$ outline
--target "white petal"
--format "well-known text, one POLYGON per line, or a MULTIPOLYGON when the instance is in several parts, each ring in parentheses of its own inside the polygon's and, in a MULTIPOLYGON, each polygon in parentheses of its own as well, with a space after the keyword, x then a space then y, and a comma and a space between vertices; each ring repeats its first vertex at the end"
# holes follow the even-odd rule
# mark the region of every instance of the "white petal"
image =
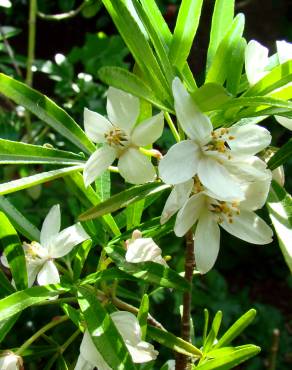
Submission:
POLYGON ((0 259, 1 262, 4 267, 9 268, 10 268, 7 258, 4 253, 3 253, 0 259))
POLYGON ((198 175, 200 180, 203 185, 213 193, 217 195, 219 199, 232 200, 240 200, 244 199, 244 194, 239 185, 231 176, 225 168, 225 167, 212 158, 208 158, 204 157, 200 162, 198 168, 198 175))
POLYGON ((86 135, 94 142, 97 143, 104 143, 105 141, 105 134, 109 132, 113 127, 113 125, 104 117, 98 113, 92 111, 86 108, 84 110, 84 127, 86 135))
POLYGON ((195 142, 191 140, 186 140, 178 143, 171 147, 165 156, 161 160, 159 164, 159 175, 162 180, 168 184, 177 184, 185 182, 192 178, 197 172, 198 164, 201 157, 200 153, 199 148, 195 142))
POLYGON ((112 370, 106 363, 101 355, 96 348, 90 335, 88 331, 89 330, 86 330, 83 337, 80 348, 80 353, 82 356, 87 361, 99 370, 112 370))
POLYGON ((182 83, 178 77, 173 80, 172 88, 174 97, 175 109, 179 122, 185 132, 190 138, 195 139, 199 141, 205 141, 206 138, 210 136, 211 132, 213 129, 210 119, 200 111, 193 99, 187 91, 182 83))
POLYGON ((194 240, 194 249, 196 265, 197 269, 203 274, 208 272, 214 265, 218 255, 220 243, 220 231, 219 227, 217 223, 213 218, 209 211, 204 211, 201 215, 198 222, 196 229, 194 240))
POLYGON ((139 238, 129 242, 127 246, 127 251, 125 257, 126 261, 132 263, 138 263, 148 261, 159 263, 166 265, 166 263, 161 256, 162 252, 158 245, 154 242, 152 238, 139 238))
POLYGON ((119 159, 118 164, 118 168, 121 175, 126 181, 132 184, 142 184, 148 182, 154 181, 156 177, 156 173, 154 168, 149 158, 139 152, 139 150, 135 148, 128 148, 122 155, 119 159))
POLYGON ((23 362, 20 356, 18 356, 11 352, 12 353, 5 354, 1 354, 0 361, 0 369, 3 370, 18 370, 23 368, 23 362))
POLYGON ((107 110, 108 116, 111 122, 116 126, 122 129, 129 135, 136 122, 139 115, 140 109, 140 103, 138 98, 121 90, 111 87, 109 87, 107 95, 107 110))
POLYGON ((145 146, 154 143, 162 134, 164 123, 164 117, 162 112, 138 124, 134 129, 131 136, 131 139, 134 144, 138 146, 145 146))
POLYGON ((49 260, 43 266, 39 272, 37 276, 37 281, 39 285, 56 284, 60 282, 59 272, 58 271, 53 261, 49 260))
POLYGON ((54 205, 50 210, 45 219, 42 225, 40 236, 40 243, 43 247, 48 248, 51 238, 58 234, 60 230, 61 224, 61 219, 60 206, 58 205, 54 205))
POLYGON ((268 72, 264 71, 264 70, 268 64, 268 56, 269 50, 256 41, 252 39, 247 45, 245 52, 245 69, 248 81, 249 81, 250 85, 253 85, 265 76, 268 72))
POLYGON ((41 260, 36 259, 28 262, 29 261, 26 261, 26 265, 28 278, 28 287, 32 287, 40 270, 42 269, 44 262, 45 261, 41 260))
POLYGON ((134 345, 138 344, 141 340, 142 332, 141 334, 141 329, 138 321, 135 315, 129 312, 125 311, 116 311, 110 315, 117 329, 123 338, 125 342, 130 344, 134 346, 134 345))
POLYGON ((252 211, 262 208, 266 202, 270 187, 271 181, 271 176, 265 180, 261 181, 257 181, 252 183, 247 184, 244 188, 245 194, 245 199, 241 202, 240 203, 240 207, 247 210, 252 211))
POLYGON ((229 223, 226 219, 220 224, 226 231, 235 236, 250 243, 255 244, 259 244, 261 245, 270 243, 272 240, 273 231, 262 219, 253 212, 242 210, 241 211, 240 215, 233 217, 233 222, 229 223))
POLYGON ((255 125, 243 125, 245 126, 232 127, 229 129, 229 133, 226 136, 226 140, 233 153, 233 151, 239 154, 252 155, 257 153, 265 148, 270 144, 271 140, 271 136, 270 132, 266 129, 262 127, 255 125), (229 137, 234 137, 234 139, 230 141, 229 137))
POLYGON ((185 235, 188 230, 193 226, 200 216, 202 211, 206 205, 206 199, 204 193, 200 193, 192 196, 185 204, 182 209, 178 212, 174 228, 174 231, 177 236, 181 236, 185 235))
POLYGON ((291 131, 292 129, 292 119, 286 117, 280 116, 275 116, 275 118, 277 121, 279 123, 284 127, 291 131))
POLYGON ((160 220, 161 224, 163 224, 167 222, 173 214, 174 214, 182 207, 189 197, 190 194, 193 186, 193 179, 190 179, 190 180, 186 182, 181 184, 175 185, 166 201, 160 220))
POLYGON ((58 258, 62 257, 66 255, 77 245, 86 240, 90 238, 80 223, 71 226, 61 231, 51 242, 49 249, 49 256, 53 258, 58 258))
POLYGON ((276 41, 276 44, 278 56, 280 64, 282 64, 286 62, 287 61, 292 59, 292 43, 287 42, 283 40, 279 41, 276 41))
POLYGON ((99 176, 112 164, 116 157, 116 150, 108 146, 104 146, 104 147, 97 149, 90 157, 87 161, 84 168, 83 174, 84 182, 86 187, 88 186, 99 176))
POLYGON ((76 364, 74 370, 94 370, 94 365, 91 364, 91 363, 84 359, 82 355, 80 354, 79 356, 76 364))
POLYGON ((142 341, 137 344, 137 345, 133 346, 129 344, 126 344, 126 345, 134 363, 142 363, 151 361, 156 359, 158 355, 158 351, 155 350, 153 345, 149 343, 142 341))

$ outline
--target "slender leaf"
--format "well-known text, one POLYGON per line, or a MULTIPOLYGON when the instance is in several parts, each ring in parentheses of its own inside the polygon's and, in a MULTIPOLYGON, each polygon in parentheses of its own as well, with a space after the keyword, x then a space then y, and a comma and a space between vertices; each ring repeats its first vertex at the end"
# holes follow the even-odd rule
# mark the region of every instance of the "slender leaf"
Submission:
POLYGON ((78 310, 65 303, 61 304, 61 307, 65 313, 75 325, 79 328, 81 332, 84 332, 84 318, 80 310, 78 310))
POLYGON ((147 331, 148 336, 152 338, 154 340, 166 347, 171 349, 176 352, 181 353, 188 356, 199 358, 202 356, 202 352, 199 349, 188 342, 183 340, 182 338, 178 337, 171 333, 157 328, 152 326, 148 326, 147 331))
POLYGON ((107 170, 95 180, 96 192, 100 199, 103 201, 109 198, 111 194, 111 181, 110 172, 111 171, 107 170))
POLYGON ((74 257, 73 272, 73 276, 74 280, 77 280, 79 278, 82 271, 83 267, 85 263, 89 252, 92 246, 92 240, 90 239, 85 241, 78 247, 78 249, 76 254, 74 257))
POLYGON ((203 342, 204 344, 207 337, 208 328, 209 322, 209 313, 208 309, 205 308, 204 311, 204 321, 203 338, 203 342))
POLYGON ((17 231, 31 241, 40 239, 40 232, 35 225, 32 224, 23 214, 18 211, 8 199, 3 196, 0 196, 0 210, 4 212, 6 214, 10 221, 17 231))
POLYGON ((58 165, 75 165, 85 163, 85 159, 78 155, 70 152, 59 150, 54 149, 46 148, 42 146, 32 145, 24 143, 0 139, 0 164, 14 164, 25 163, 29 164, 42 163, 46 163, 58 165))
POLYGON ((217 109, 222 105, 231 99, 231 97, 228 93, 225 88, 218 84, 212 83, 207 83, 197 89, 191 94, 194 100, 199 107, 202 112, 211 111, 217 109))
POLYGON ((13 37, 21 33, 21 29, 9 26, 1 26, 0 39, 0 41, 3 41, 5 39, 9 39, 7 38, 13 37))
POLYGON ((69 291, 72 288, 67 286, 58 284, 50 284, 52 285, 37 286, 13 293, 13 294, 0 300, 0 322, 5 320, 9 318, 22 311, 28 307, 41 302, 45 301, 51 297, 53 297, 69 291))
POLYGON ((0 343, 2 343, 13 327, 17 321, 19 317, 20 314, 16 314, 8 319, 0 322, 0 343))
POLYGON ((2 270, 1 268, 0 270, 0 297, 2 297, 11 294, 15 292, 15 289, 11 284, 6 276, 2 270))
POLYGON ((145 281, 151 283, 156 284, 160 286, 182 290, 186 290, 190 288, 188 282, 175 271, 169 268, 157 263, 152 262, 134 263, 130 263, 126 262, 125 257, 125 250, 119 246, 115 245, 116 246, 109 246, 105 247, 105 251, 121 270, 137 278, 145 281))
POLYGON ((271 158, 268 163, 268 167, 272 170, 276 169, 278 167, 284 163, 291 158, 292 154, 292 138, 290 138, 287 143, 282 146, 271 158))
POLYGON ((145 200, 143 199, 130 205, 126 208, 127 224, 127 230, 129 230, 140 225, 140 223, 142 215, 144 208, 145 200))
POLYGON ((124 191, 113 196, 107 200, 90 209, 79 216, 79 220, 83 221, 96 218, 106 214, 111 213, 119 209, 127 206, 152 195, 162 192, 171 187, 168 185, 161 185, 161 183, 153 182, 155 183, 149 183, 132 187, 124 191))
POLYGON ((95 150, 95 146, 87 137, 84 132, 72 118, 61 108, 46 96, 22 83, 3 74, 0 74, 0 93, 1 93, 11 99, 16 103, 23 106, 37 116, 38 118, 46 123, 59 133, 78 147, 89 154, 95 150))
POLYGON ((207 354, 212 347, 217 337, 219 329, 221 324, 222 318, 222 312, 220 311, 218 311, 215 316, 212 323, 210 331, 203 345, 203 352, 207 354))
POLYGON ((207 59, 207 64, 206 71, 210 68, 217 50, 229 27, 232 22, 234 15, 234 0, 216 0, 212 17, 212 21, 210 35, 210 39, 208 48, 207 59))
POLYGON ((215 349, 229 345, 235 338, 239 336, 242 332, 254 319, 256 315, 256 311, 255 309, 251 309, 248 311, 237 320, 224 334, 218 341, 213 348, 215 349))
POLYGON ((226 87, 229 92, 234 95, 237 95, 239 88, 243 67, 245 59, 245 49, 247 44, 245 39, 244 38, 240 38, 236 46, 232 51, 228 66, 227 73, 227 82, 226 87))
POLYGON ((198 26, 200 18, 201 11, 203 0, 182 0, 179 11, 170 47, 169 56, 171 63, 176 66, 180 70, 182 70, 189 55, 192 45, 198 26))
POLYGON ((82 285, 93 284, 97 283, 101 281, 114 280, 122 280, 137 281, 138 279, 115 267, 113 267, 105 270, 99 271, 96 272, 88 275, 83 279, 81 280, 80 284, 82 285))
POLYGON ((27 278, 26 263, 23 249, 20 240, 16 231, 5 214, 2 212, 0 212, 0 243, 4 249, 4 253, 6 257, 17 289, 21 290, 27 288, 27 278))
POLYGON ((0 185, 0 195, 4 195, 28 188, 46 182, 51 181, 55 179, 63 177, 83 169, 83 166, 71 166, 69 167, 63 168, 46 172, 41 173, 30 176, 16 180, 11 181, 0 185))
POLYGON ((149 310, 149 299, 147 294, 144 294, 141 301, 138 314, 137 316, 141 330, 142 334, 142 340, 144 340, 146 339, 147 329, 147 322, 149 310))
POLYGON ((97 350, 101 355, 107 364, 113 369, 123 368, 129 370, 135 369, 136 368, 132 361, 131 357, 123 340, 119 332, 115 326, 109 315, 97 298, 94 292, 93 293, 89 292, 86 288, 80 287, 78 291, 78 298, 79 304, 87 325, 87 328, 95 345, 97 350))
POLYGON ((292 236, 292 198, 277 182, 273 180, 267 202, 267 205, 270 217, 276 232, 281 250, 287 265, 292 273, 292 242, 291 244, 292 236))

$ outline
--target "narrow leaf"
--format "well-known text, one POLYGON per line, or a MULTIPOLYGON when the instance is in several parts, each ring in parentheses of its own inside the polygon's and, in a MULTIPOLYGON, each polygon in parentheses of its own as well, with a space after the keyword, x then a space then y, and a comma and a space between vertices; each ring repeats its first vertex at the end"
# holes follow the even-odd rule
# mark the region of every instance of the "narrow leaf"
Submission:
POLYGON ((90 239, 85 241, 78 247, 78 249, 76 255, 74 256, 73 269, 73 276, 74 280, 80 279, 79 278, 81 273, 89 252, 92 246, 92 240, 90 239))
POLYGON ((215 316, 212 323, 210 331, 203 345, 203 352, 207 354, 212 347, 217 337, 219 329, 221 325, 222 317, 222 312, 220 311, 218 311, 215 316))
POLYGON ((16 314, 8 319, 0 322, 0 343, 2 343, 13 327, 17 321, 19 317, 19 314, 16 314))
POLYGON ((247 44, 245 39, 244 38, 240 38, 236 46, 232 51, 228 65, 227 74, 227 82, 226 87, 228 91, 229 92, 234 95, 237 95, 239 88, 244 62, 245 54, 245 49, 247 44))
POLYGON ((147 322, 149 310, 149 299, 147 294, 144 294, 141 301, 137 318, 138 319, 142 334, 142 340, 144 340, 146 339, 147 329, 147 322))
POLYGON ((287 143, 284 144, 271 158, 268 163, 268 167, 272 170, 276 169, 278 167, 284 163, 291 158, 292 154, 292 138, 290 138, 287 143))

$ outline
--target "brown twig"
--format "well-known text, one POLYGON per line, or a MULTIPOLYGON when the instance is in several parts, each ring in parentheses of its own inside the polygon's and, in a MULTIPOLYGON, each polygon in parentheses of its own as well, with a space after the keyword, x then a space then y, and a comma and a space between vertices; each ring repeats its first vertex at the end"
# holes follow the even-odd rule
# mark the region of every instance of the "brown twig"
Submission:
MULTIPOLYGON (((190 284, 190 290, 184 293, 183 298, 183 311, 181 323, 181 338, 189 342, 191 341, 191 326, 190 322, 191 316, 191 310, 192 288, 192 284, 193 272, 195 264, 193 233, 191 229, 186 235, 186 241, 185 264, 185 278, 190 284)), ((190 357, 180 354, 176 355, 176 363, 175 370, 185 370, 190 362, 190 357)))
POLYGON ((272 344, 270 350, 270 356, 268 364, 268 370, 276 370, 276 365, 277 357, 279 346, 280 332, 277 328, 273 330, 272 337, 272 344))

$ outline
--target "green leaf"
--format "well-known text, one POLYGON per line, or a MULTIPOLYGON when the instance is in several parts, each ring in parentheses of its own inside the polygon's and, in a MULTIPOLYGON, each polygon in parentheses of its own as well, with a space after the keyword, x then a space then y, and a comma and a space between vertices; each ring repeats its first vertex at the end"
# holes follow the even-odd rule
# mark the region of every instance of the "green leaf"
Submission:
POLYGON ((140 339, 144 340, 146 339, 147 329, 147 322, 149 310, 149 299, 147 294, 144 294, 141 301, 137 318, 138 319, 142 334, 142 338, 140 339))
POLYGON ((164 110, 172 112, 171 106, 166 105, 158 98, 156 96, 150 88, 143 80, 136 75, 122 68, 118 67, 113 67, 110 66, 106 67, 99 68, 98 75, 102 82, 106 84, 117 88, 132 94, 149 102, 158 108, 164 110))
POLYGON ((28 239, 32 241, 35 240, 40 240, 40 232, 35 225, 32 224, 23 214, 18 211, 8 199, 3 196, 0 196, 0 210, 4 212, 5 213, 16 230, 28 239))
POLYGON ((159 343, 168 348, 172 349, 172 350, 185 355, 198 358, 202 357, 202 353, 199 349, 188 342, 179 337, 177 337, 173 334, 164 330, 159 329, 155 327, 148 325, 147 332, 148 336, 159 343))
POLYGON ((83 166, 72 166, 64 168, 41 173, 15 180, 2 184, 0 184, 0 195, 4 195, 28 188, 46 182, 51 181, 58 178, 63 177, 83 169, 83 166))
POLYGON ((222 317, 222 312, 220 311, 218 311, 215 316, 212 323, 210 331, 204 343, 203 344, 203 352, 207 354, 212 347, 217 337, 219 329, 221 325, 222 317))
POLYGON ((67 286, 58 284, 52 284, 48 285, 42 286, 37 286, 20 291, 14 293, 0 300, 0 322, 4 321, 18 313, 22 311, 26 308, 41 302, 45 301, 49 298, 69 291, 72 288, 67 286))
POLYGON ((273 170, 275 169, 284 163, 291 158, 292 154, 292 139, 290 138, 287 143, 284 144, 271 158, 268 162, 268 167, 271 169, 269 170, 273 170))
POLYGON ((227 33, 223 39, 218 47, 212 63, 206 77, 206 83, 213 82, 223 85, 227 77, 228 70, 229 66, 229 61, 231 57, 233 52, 242 36, 244 28, 244 14, 238 14, 234 19, 227 33))
POLYGON ((101 281, 114 280, 122 280, 137 281, 138 279, 126 273, 115 267, 111 268, 109 268, 105 270, 99 271, 88 275, 83 279, 81 280, 80 285, 94 284, 101 281))
POLYGON ((128 263, 125 259, 125 250, 116 245, 105 247, 105 251, 121 270, 137 278, 145 281, 151 283, 156 284, 163 287, 172 288, 180 290, 186 290, 190 288, 188 282, 175 271, 169 268, 157 263, 152 262, 134 263, 128 263))
MULTIPOLYGON (((161 183, 155 182, 153 183, 149 183, 142 185, 134 186, 130 188, 113 196, 107 200, 90 209, 79 216, 79 220, 83 221, 93 219, 115 211, 121 208, 123 208, 140 200, 148 197, 155 194, 162 192, 171 187, 168 185, 161 185, 161 183)), ((1 191, 1 185, 0 188, 1 191)))
POLYGON ((260 348, 254 345, 249 344, 237 347, 233 347, 227 350, 225 348, 217 350, 212 351, 208 353, 208 356, 216 356, 216 358, 207 360, 192 369, 205 370, 227 370, 235 368, 238 365, 256 355, 260 352, 260 348))
POLYGON ((204 311, 204 321, 203 338, 203 342, 204 344, 207 336, 209 321, 209 313, 208 309, 205 308, 204 311))
POLYGON ((9 26, 1 26, 0 41, 4 41, 2 40, 7 39, 15 36, 21 33, 21 29, 9 26))
POLYGON ((189 55, 193 42, 198 26, 200 18, 201 11, 203 0, 182 0, 179 11, 173 35, 170 45, 169 56, 171 63, 175 66, 180 70, 182 70, 189 55))
POLYGON ((65 303, 62 303, 61 306, 64 312, 76 326, 76 327, 80 329, 81 332, 84 332, 84 326, 83 321, 84 323, 84 318, 80 311, 81 310, 78 310, 65 303))
POLYGON ((4 253, 7 259, 12 275, 14 281, 17 289, 21 290, 27 288, 27 278, 26 263, 24 253, 21 242, 16 231, 4 213, 0 211, 0 242, 4 250, 4 253))
POLYGON ((292 236, 292 202, 291 195, 286 192, 277 182, 273 180, 270 191, 268 196, 267 205, 269 213, 270 218, 272 222, 276 232, 281 250, 287 265, 292 273, 292 242, 291 244, 292 236))
POLYGON ((78 299, 80 307, 85 319, 89 333, 97 350, 101 355, 110 368, 116 369, 123 368, 129 370, 133 370, 136 368, 132 361, 131 357, 123 340, 119 332, 115 326, 111 318, 97 298, 94 292, 93 293, 89 292, 86 288, 80 287, 78 291, 78 299))
POLYGON ((92 246, 92 240, 90 239, 85 241, 78 247, 78 248, 77 252, 74 257, 73 270, 73 279, 76 280, 79 278, 87 258, 89 252, 92 246))
POLYGON ((7 335, 11 330, 17 321, 19 317, 19 314, 16 314, 8 319, 0 322, 0 343, 2 343, 7 335))
POLYGON ((245 39, 244 38, 240 38, 236 46, 232 51, 228 65, 227 72, 227 82, 226 87, 228 91, 229 92, 234 95, 237 95, 239 88, 243 67, 245 59, 245 49, 247 44, 245 39))
POLYGON ((0 164, 18 164, 23 163, 27 164, 46 163, 58 165, 72 165, 83 164, 86 162, 85 159, 78 155, 70 152, 59 150, 47 148, 42 146, 32 145, 24 143, 0 139, 0 164))
POLYGON ((15 288, 13 287, 8 279, 2 270, 1 268, 0 270, 0 297, 5 296, 11 294, 15 292, 15 288))
POLYGON ((95 146, 87 137, 84 132, 72 118, 61 108, 46 96, 22 83, 3 74, 0 74, 0 93, 1 93, 12 100, 16 103, 23 106, 37 116, 38 118, 46 123, 59 133, 78 147, 89 154, 95 150, 95 146))
POLYGON ((210 68, 217 50, 229 27, 233 20, 234 14, 234 0, 216 0, 212 17, 212 21, 210 35, 210 39, 208 48, 207 59, 207 64, 206 71, 210 68))
POLYGON ((144 208, 145 200, 143 199, 130 205, 126 208, 127 226, 127 230, 129 230, 135 227, 140 225, 140 223, 142 215, 144 208))
POLYGON ((110 172, 111 171, 107 170, 105 172, 98 177, 95 181, 96 192, 99 197, 102 202, 110 197, 111 189, 111 181, 110 172))
POLYGON ((276 67, 269 73, 246 91, 243 95, 244 97, 251 96, 266 95, 273 91, 286 85, 292 81, 292 59, 276 67))
POLYGON ((212 111, 216 109, 231 99, 231 97, 228 93, 225 88, 218 84, 214 83, 207 83, 202 86, 196 90, 191 94, 194 100, 199 107, 202 112, 212 111))
POLYGON ((240 335, 247 326, 249 326, 254 319, 256 315, 256 311, 255 309, 251 309, 248 311, 237 320, 224 334, 218 341, 213 348, 215 349, 229 345, 234 339, 240 335))

